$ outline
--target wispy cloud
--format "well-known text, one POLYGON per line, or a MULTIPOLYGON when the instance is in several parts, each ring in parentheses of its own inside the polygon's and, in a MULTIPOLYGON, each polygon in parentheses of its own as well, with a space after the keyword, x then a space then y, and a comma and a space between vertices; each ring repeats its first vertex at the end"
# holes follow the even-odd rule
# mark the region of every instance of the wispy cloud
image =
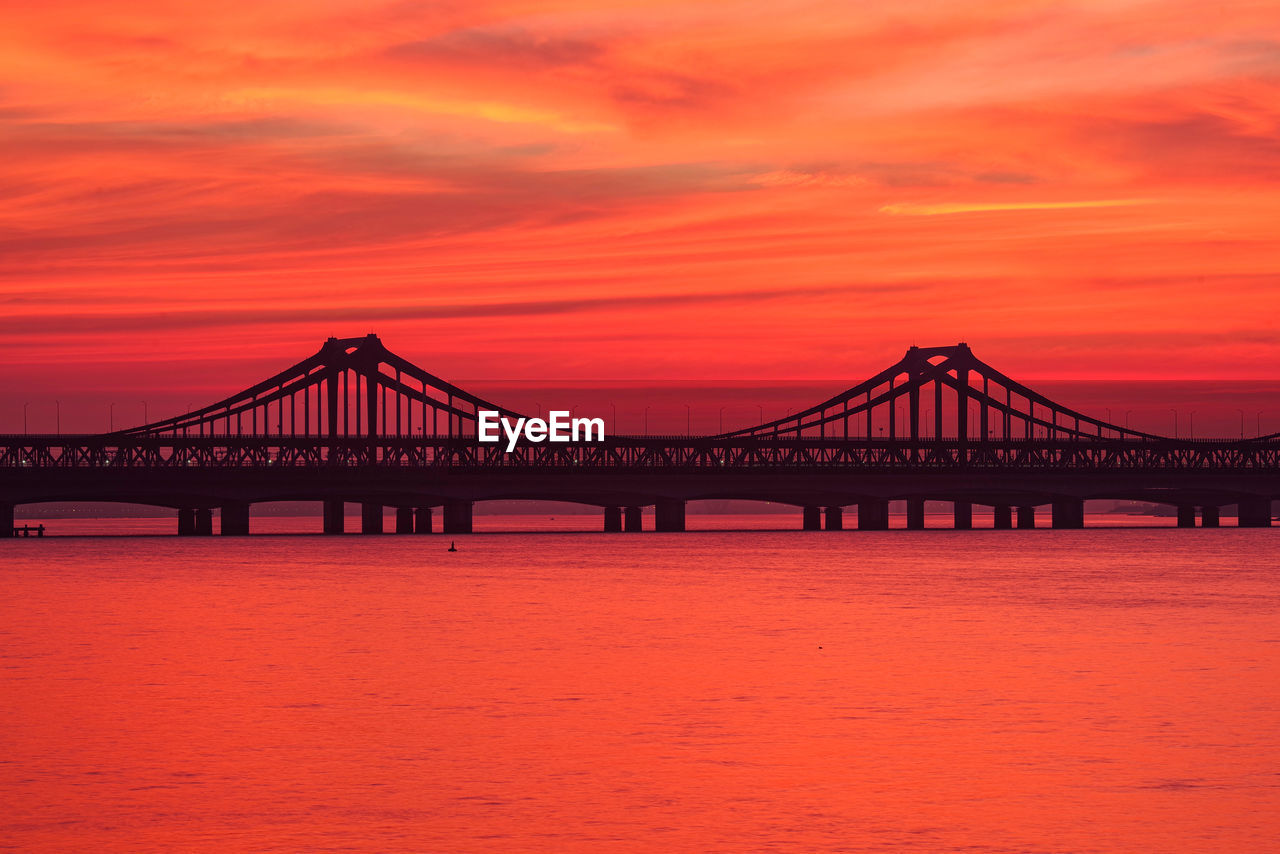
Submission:
POLYGON ((1111 199, 1109 200, 1064 201, 974 202, 924 203, 895 203, 882 206, 879 211, 895 215, 916 216, 929 216, 974 213, 1020 211, 1046 211, 1124 207, 1152 203, 1149 199, 1111 199))

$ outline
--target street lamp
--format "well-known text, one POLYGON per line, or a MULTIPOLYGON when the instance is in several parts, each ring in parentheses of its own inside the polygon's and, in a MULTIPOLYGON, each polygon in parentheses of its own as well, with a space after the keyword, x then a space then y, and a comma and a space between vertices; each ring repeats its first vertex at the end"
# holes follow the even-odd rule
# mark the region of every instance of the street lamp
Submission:
POLYGON ((109 432, 114 432, 114 409, 115 403, 111 402, 109 406, 109 432))
POLYGON ((1129 418, 1132 410, 1126 410, 1125 417, 1125 428, 1128 429, 1129 427, 1129 418))
POLYGON ((23 409, 23 432, 25 435, 28 431, 27 411, 29 406, 29 402, 24 402, 23 409))
POLYGON ((148 404, 146 401, 142 401, 142 404, 144 412, 144 425, 149 423, 148 404))
POLYGON ((617 431, 617 411, 616 404, 611 402, 610 404, 612 411, 612 430, 616 435, 617 431))
POLYGON ((1189 438, 1194 439, 1194 419, 1195 411, 1191 411, 1189 415, 1189 438))
POLYGON ((1178 431, 1178 413, 1176 409, 1171 408, 1170 410, 1174 416, 1174 426, 1173 437, 1177 439, 1178 431))
POLYGON ((646 406, 644 409, 644 434, 647 436, 649 433, 648 422, 648 418, 650 406, 646 406))
POLYGON ((757 404, 759 412, 760 420, 760 424, 763 425, 764 420, 763 409, 763 405, 757 404))
POLYGON ((1238 408, 1237 410, 1240 416, 1240 438, 1244 440, 1245 430, 1245 415, 1244 410, 1238 408))
POLYGON ((722 405, 719 410, 719 433, 723 433, 723 414, 726 407, 722 405))
POLYGON ((691 437, 691 406, 688 404, 686 404, 687 416, 687 428, 686 435, 691 437))
POLYGON ((60 401, 55 399, 55 420, 56 434, 60 436, 60 401))

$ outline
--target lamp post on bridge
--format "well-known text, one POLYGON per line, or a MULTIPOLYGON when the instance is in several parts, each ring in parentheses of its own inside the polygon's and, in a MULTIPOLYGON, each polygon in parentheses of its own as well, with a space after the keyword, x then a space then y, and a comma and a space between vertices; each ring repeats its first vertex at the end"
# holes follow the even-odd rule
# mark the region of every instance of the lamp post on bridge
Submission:
POLYGON ((1129 427, 1129 418, 1132 410, 1126 410, 1125 417, 1125 425, 1126 431, 1129 427))
POLYGON ((55 400, 55 425, 56 435, 60 435, 60 400, 55 400))
POLYGON ((1245 415, 1244 410, 1238 408, 1237 411, 1240 416, 1240 438, 1243 439, 1245 438, 1245 415))
POLYGON ((648 421, 650 406, 646 405, 644 409, 644 433, 646 436, 649 434, 648 421))
POLYGON ((114 432, 114 410, 115 402, 111 402, 109 405, 109 432, 114 432))
POLYGON ((29 402, 24 402, 23 407, 23 432, 25 435, 28 431, 28 420, 27 415, 29 404, 29 402))
POLYGON ((686 435, 691 437, 691 406, 688 404, 686 404, 687 416, 686 435))
POLYGON ((719 409, 719 433, 723 433, 723 415, 726 407, 722 405, 719 409))
POLYGON ((612 411, 612 432, 616 434, 617 432, 617 409, 615 404, 611 402, 610 404, 612 411))
POLYGON ((1178 411, 1172 407, 1169 411, 1173 412, 1174 418, 1174 425, 1173 438, 1177 439, 1178 433, 1178 411))
POLYGON ((141 401, 143 409, 144 414, 144 418, 143 425, 149 424, 149 416, 148 405, 147 401, 141 401))
POLYGON ((763 406, 757 403, 758 411, 759 409, 760 425, 762 426, 764 422, 763 406))

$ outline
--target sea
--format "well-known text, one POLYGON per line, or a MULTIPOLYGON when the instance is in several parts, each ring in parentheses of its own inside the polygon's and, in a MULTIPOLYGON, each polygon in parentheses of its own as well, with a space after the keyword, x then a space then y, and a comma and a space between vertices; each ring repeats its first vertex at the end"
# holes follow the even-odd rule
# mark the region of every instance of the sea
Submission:
POLYGON ((691 518, 688 533, 600 534, 598 517, 479 517, 474 535, 318 535, 319 520, 255 519, 253 537, 176 538, 173 519, 45 520, 49 535, 0 543, 0 850, 30 852, 1215 852, 1280 851, 1280 529, 1173 529, 1171 519, 1090 519, 1086 530, 948 530, 940 519, 932 530, 802 532, 789 516, 691 518))

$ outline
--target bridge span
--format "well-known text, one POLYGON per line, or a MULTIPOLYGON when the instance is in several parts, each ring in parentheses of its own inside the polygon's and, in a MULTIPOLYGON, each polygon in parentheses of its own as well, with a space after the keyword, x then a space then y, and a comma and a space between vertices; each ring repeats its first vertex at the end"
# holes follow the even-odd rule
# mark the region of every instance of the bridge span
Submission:
POLYGON ((344 532, 343 503, 361 503, 363 533, 382 532, 384 507, 394 507, 397 533, 470 532, 475 502, 506 499, 569 500, 602 507, 604 531, 640 531, 644 508, 651 507, 656 531, 684 531, 686 502, 704 499, 748 499, 795 505, 805 529, 886 529, 891 501, 906 501, 906 527, 923 528, 925 501, 952 502, 955 528, 972 527, 973 505, 991 506, 996 528, 1033 527, 1037 507, 1046 507, 1054 528, 1082 528, 1086 499, 1117 499, 1173 505, 1180 526, 1217 526, 1224 506, 1236 505, 1240 526, 1269 527, 1273 500, 1280 499, 1280 434, 1244 439, 1178 439, 1127 429, 1059 405, 978 360, 966 345, 910 349, 898 363, 836 396, 783 419, 711 436, 611 436, 602 442, 489 444, 476 441, 477 412, 491 409, 514 419, 519 414, 460 389, 387 350, 376 336, 328 340, 316 354, 240 393, 182 416, 102 435, 0 435, 0 533, 12 531, 16 506, 38 502, 117 501, 177 508, 179 534, 212 534, 215 509, 224 534, 249 534, 252 503, 288 500, 322 501, 326 533, 344 532))

